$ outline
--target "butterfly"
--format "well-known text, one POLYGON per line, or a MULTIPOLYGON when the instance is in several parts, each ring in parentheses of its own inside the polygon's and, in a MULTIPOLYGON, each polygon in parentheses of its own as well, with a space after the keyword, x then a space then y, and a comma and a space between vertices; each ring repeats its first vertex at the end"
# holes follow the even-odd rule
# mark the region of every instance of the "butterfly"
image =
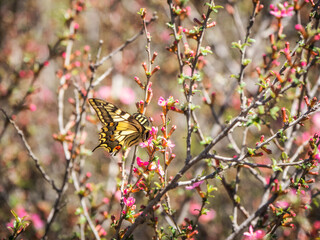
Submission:
POLYGON ((138 113, 132 115, 124 111, 110 103, 104 101, 99 99, 94 98, 90 98, 89 102, 95 111, 99 119, 103 125, 99 134, 99 139, 100 143, 93 151, 98 148, 103 147, 112 155, 116 155, 120 150, 124 146, 130 147, 148 139, 150 135, 149 131, 152 129, 149 126, 149 121, 145 115, 138 113))

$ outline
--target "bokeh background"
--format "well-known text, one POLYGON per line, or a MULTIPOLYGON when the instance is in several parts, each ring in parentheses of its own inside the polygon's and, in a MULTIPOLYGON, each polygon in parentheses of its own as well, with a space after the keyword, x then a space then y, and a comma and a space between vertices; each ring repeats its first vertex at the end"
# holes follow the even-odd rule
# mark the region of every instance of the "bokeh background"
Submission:
MULTIPOLYGON (((58 118, 57 94, 65 49, 63 38, 69 29, 67 20, 73 1, 59 0, 1 0, 0 8, 0 106, 10 114, 24 133, 27 140, 48 175, 59 184, 64 173, 65 158, 61 143, 55 140, 54 135, 58 133, 58 118), (34 71, 42 64, 46 65, 38 72, 34 71)), ((88 81, 88 59, 95 59, 99 46, 99 41, 103 40, 101 57, 109 54, 141 30, 142 26, 140 16, 136 13, 142 8, 147 8, 147 19, 156 14, 158 19, 147 26, 152 37, 151 50, 159 53, 155 63, 162 69, 152 78, 154 95, 145 115, 154 119, 153 126, 161 126, 160 114, 162 110, 157 103, 160 96, 167 98, 171 95, 183 105, 185 99, 178 81, 178 63, 176 57, 165 49, 172 44, 171 30, 165 24, 171 20, 167 1, 121 0, 87 0, 85 9, 78 15, 76 20, 79 25, 74 43, 74 52, 79 50, 78 65, 70 72, 78 81, 88 81), (82 53, 89 49, 88 54, 82 53)), ((32 223, 20 239, 36 239, 43 235, 46 220, 53 204, 55 193, 40 175, 14 128, 1 115, 0 131, 0 238, 6 238, 10 233, 6 226, 14 218, 9 210, 13 209, 20 215, 27 215, 32 223)), ((237 115, 241 109, 237 89, 237 81, 230 75, 240 73, 239 54, 230 44, 243 39, 252 9, 252 1, 242 0, 220 1, 215 3, 224 7, 211 17, 217 25, 206 32, 203 45, 210 46, 213 53, 205 58, 202 86, 209 94, 215 93, 215 104, 217 112, 224 105, 222 117, 223 122, 237 115)), ((146 38, 142 35, 121 51, 117 53, 99 68, 95 75, 99 76, 112 67, 111 73, 94 89, 96 97, 104 99, 131 113, 136 112, 136 102, 144 98, 144 93, 134 81, 135 75, 145 82, 145 76, 141 63, 146 61, 146 38)), ((101 212, 106 211, 117 216, 118 205, 111 206, 100 204, 114 196, 118 174, 118 165, 101 149, 91 152, 98 142, 99 123, 95 124, 89 122, 84 126, 86 134, 84 148, 87 154, 78 165, 80 176, 91 173, 90 182, 94 189, 90 198, 90 204, 96 208, 92 212, 93 218, 102 221, 101 212)), ((270 52, 269 35, 277 31, 277 20, 270 14, 268 5, 280 1, 261 1, 265 6, 257 18, 252 30, 255 41, 247 52, 247 58, 252 58, 252 63, 245 69, 246 96, 257 94, 257 75, 255 68, 263 63, 263 54, 270 52)), ((211 184, 218 188, 209 204, 210 214, 200 219, 198 239, 224 239, 230 232, 230 217, 233 206, 226 191, 219 180, 211 180, 211 184)), ((49 234, 49 239, 77 239, 79 216, 75 213, 79 207, 79 200, 71 183, 63 199, 63 206, 56 219, 49 234)), ((186 154, 186 119, 181 113, 169 112, 170 125, 178 125, 172 137, 176 159, 170 166, 170 175, 174 175, 183 165, 186 154)), ((176 210, 180 222, 185 217, 194 218, 192 209, 202 203, 197 192, 178 189, 171 193, 172 208, 176 210)), ((238 195, 242 196, 241 202, 250 212, 259 206, 262 192, 261 184, 251 175, 245 172, 238 195)), ((206 136, 216 136, 220 130, 215 121, 209 107, 203 102, 203 96, 200 92, 194 96, 194 103, 200 106, 196 111, 200 125, 206 136)), ((185 28, 192 27, 194 16, 200 19, 205 10, 205 0, 187 2, 191 12, 182 23, 185 28)), ((296 146, 320 129, 319 114, 316 114, 297 136, 296 146)), ((295 30, 296 18, 291 17, 282 21, 287 41, 293 46, 299 38, 295 30)), ((215 147, 215 151, 231 158, 236 152, 228 147, 228 140, 223 140, 215 147)), ((267 129, 263 128, 260 132, 254 126, 248 133, 248 146, 253 146, 267 129)), ((73 107, 67 99, 74 97, 74 92, 71 88, 66 91, 65 112, 65 121, 72 115, 73 107)), ((320 218, 319 209, 315 204, 313 210, 302 216, 309 225, 320 218)), ((195 135, 192 139, 192 155, 199 154, 203 147, 195 135)), ((153 231, 146 229, 135 232, 137 239, 151 239, 153 231)), ((302 25, 308 22, 310 7, 305 7, 300 13, 302 25)), ((186 174, 184 181, 201 173, 196 169, 202 169, 200 164, 186 174)), ((314 68, 310 73, 311 82, 315 82, 319 74, 319 69, 314 68)), ((236 173, 231 170, 225 176, 228 182, 232 184, 236 173)), ((110 239, 112 232, 109 227, 110 222, 105 221, 103 225, 110 239)), ((290 239, 291 230, 281 230, 285 232, 283 239, 290 239)), ((261 175, 267 177, 272 170, 261 169, 261 175)), ((270 159, 262 156, 257 162, 270 163, 270 159)), ((94 111, 87 106, 88 116, 94 117, 94 111)), ((281 124, 281 118, 272 122, 272 127, 281 124)), ((147 156, 142 150, 137 151, 142 158, 147 156)), ((196 42, 189 39, 189 46, 195 46, 196 42)), ((241 135, 241 129, 236 129, 234 135, 241 135)), ((234 139, 241 146, 241 137, 234 139)), ((240 214, 239 219, 245 219, 240 214)))

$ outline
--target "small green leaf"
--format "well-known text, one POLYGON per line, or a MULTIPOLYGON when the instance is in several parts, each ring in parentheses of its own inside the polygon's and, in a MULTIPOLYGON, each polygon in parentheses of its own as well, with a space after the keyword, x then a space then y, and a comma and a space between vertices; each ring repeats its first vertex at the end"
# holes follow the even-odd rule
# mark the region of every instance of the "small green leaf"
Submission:
POLYGON ((252 60, 250 59, 244 59, 242 63, 245 67, 246 66, 251 63, 252 60))
POLYGON ((279 115, 278 114, 278 113, 280 109, 280 108, 276 106, 270 109, 270 115, 275 121, 277 119, 279 115))

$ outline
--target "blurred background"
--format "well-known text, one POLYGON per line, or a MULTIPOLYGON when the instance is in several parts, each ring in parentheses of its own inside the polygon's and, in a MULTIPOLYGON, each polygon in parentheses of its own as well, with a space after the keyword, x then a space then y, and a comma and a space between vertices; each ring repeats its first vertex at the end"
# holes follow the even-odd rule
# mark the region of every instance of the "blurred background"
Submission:
MULTIPOLYGON (((68 31, 68 17, 73 1, 61 0, 0 0, 0 105, 16 122, 47 173, 59 185, 64 174, 65 158, 61 143, 53 138, 58 132, 58 116, 57 95, 66 43, 62 40, 68 31)), ((159 97, 167 98, 171 95, 183 105, 186 101, 178 80, 179 71, 177 58, 165 49, 172 44, 171 30, 165 25, 171 20, 167 1, 121 0, 87 0, 85 9, 75 18, 79 25, 75 39, 73 51, 79 59, 71 73, 80 82, 88 81, 88 58, 94 60, 99 47, 99 41, 103 40, 101 56, 106 56, 140 31, 142 27, 141 18, 137 13, 142 7, 147 9, 147 20, 155 13, 158 19, 147 26, 152 37, 151 50, 158 53, 155 64, 162 68, 152 78, 154 95, 151 104, 147 109, 146 115, 154 119, 153 125, 161 127, 161 108, 157 103, 159 97)), ((19 214, 28 215, 33 223, 24 234, 22 239, 36 239, 43 235, 46 220, 53 204, 55 193, 40 175, 14 128, 1 116, 0 131, 0 239, 8 236, 7 224, 14 219, 9 210, 13 209, 19 214)), ((221 120, 223 124, 240 112, 240 106, 237 81, 230 75, 240 73, 240 56, 238 50, 232 48, 231 42, 243 41, 250 16, 252 12, 252 1, 240 0, 220 1, 215 3, 224 7, 216 14, 212 14, 212 19, 217 23, 215 27, 206 31, 203 46, 210 46, 213 54, 206 56, 201 89, 215 96, 215 108, 217 112, 221 111, 221 120)), ((146 61, 146 39, 142 34, 138 39, 131 43, 122 51, 117 53, 97 70, 96 76, 99 76, 112 67, 111 73, 94 89, 96 97, 111 102, 125 111, 132 113, 137 112, 136 103, 144 98, 144 93, 134 81, 135 75, 145 82, 145 75, 141 63, 146 61)), ((91 154, 91 150, 98 144, 98 133, 101 125, 88 122, 85 127, 86 136, 84 146, 87 154, 79 166, 82 176, 88 172, 92 174, 90 181, 95 188, 90 198, 91 206, 97 207, 92 213, 96 220, 102 222, 101 212, 108 209, 110 214, 116 214, 118 206, 108 207, 99 205, 106 198, 110 198, 115 193, 118 164, 110 160, 107 153, 100 148, 91 154)), ((257 18, 251 34, 256 41, 248 48, 246 58, 252 58, 252 63, 245 70, 246 93, 249 97, 255 95, 258 89, 256 67, 261 66, 263 62, 263 54, 270 53, 269 35, 277 31, 277 21, 269 12, 268 5, 279 1, 261 1, 265 6, 257 18)), ((220 180, 211 180, 211 184, 218 188, 209 204, 210 214, 199 219, 199 239, 222 239, 230 234, 230 217, 233 205, 220 180)), ((63 200, 64 206, 54 223, 48 239, 77 239, 79 217, 75 213, 79 205, 79 200, 71 183, 63 200)), ((176 158, 170 166, 169 175, 173 176, 183 166, 186 154, 186 119, 181 113, 169 112, 170 126, 177 125, 177 129, 172 136, 176 158)), ((172 206, 180 216, 192 218, 198 213, 191 210, 201 203, 201 198, 192 190, 178 189, 170 194, 172 206)), ((242 179, 242 184, 238 195, 242 196, 241 203, 250 211, 258 207, 263 189, 260 182, 249 174, 242 179)), ((215 137, 220 130, 200 92, 194 96, 194 104, 201 106, 196 111, 201 129, 206 136, 215 137)), ((190 28, 194 25, 193 18, 199 18, 206 10, 205 1, 194 0, 187 3, 190 13, 183 22, 183 27, 190 28)), ((294 29, 296 18, 287 18, 282 21, 287 41, 294 46, 299 37, 294 29)), ((320 128, 319 122, 316 117, 304 129, 304 135, 297 136, 297 145, 320 128)), ((237 153, 229 146, 229 141, 223 140, 213 150, 222 155, 231 157, 237 153)), ((254 126, 248 133, 248 146, 254 146, 260 135, 269 130, 263 128, 260 132, 254 126)), ((67 99, 74 96, 73 89, 66 89, 65 121, 72 115, 73 107, 67 99)), ((195 135, 192 139, 192 156, 200 153, 204 149, 195 135)), ((137 239, 151 239, 153 232, 145 229, 136 233, 137 239)), ((197 170, 201 166, 196 166, 182 179, 186 180, 201 174, 197 170)), ((301 24, 307 23, 310 8, 301 9, 301 24)), ((230 171, 224 176, 231 185, 235 178, 235 172, 230 171)), ((260 174, 266 178, 272 173, 270 169, 261 169, 260 174)), ((111 238, 112 232, 109 227, 110 222, 106 221, 103 226, 111 238)), ((260 157, 255 162, 268 163, 272 161, 267 157, 260 157)), ((320 218, 319 214, 315 210, 310 212, 311 220, 320 218)), ((313 69, 310 79, 319 77, 319 69, 313 69)), ((196 47, 196 41, 188 39, 190 47, 196 47)), ((137 150, 142 159, 147 156, 143 150, 137 150)), ((94 116, 93 110, 87 106, 88 116, 94 116)), ((274 126, 282 122, 280 118, 270 124, 274 126)), ((241 135, 242 129, 236 129, 234 135, 241 135)), ((237 144, 241 146, 241 138, 234 137, 237 144)), ((289 97, 295 92, 288 92, 289 97)), ((245 219, 240 214, 239 219, 245 219)), ((290 237, 290 231, 285 233, 290 237)))

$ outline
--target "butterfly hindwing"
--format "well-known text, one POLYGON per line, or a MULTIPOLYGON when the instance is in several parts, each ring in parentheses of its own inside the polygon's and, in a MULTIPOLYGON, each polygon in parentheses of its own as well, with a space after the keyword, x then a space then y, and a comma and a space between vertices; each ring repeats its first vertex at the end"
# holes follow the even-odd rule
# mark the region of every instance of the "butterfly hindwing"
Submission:
POLYGON ((101 100, 92 98, 88 100, 96 112, 99 119, 104 125, 101 129, 99 137, 100 144, 95 148, 104 147, 109 152, 114 155, 124 146, 129 146, 135 145, 142 141, 148 133, 149 129, 149 122, 147 118, 143 115, 138 113, 131 115, 127 112, 123 111, 112 104, 101 100))

